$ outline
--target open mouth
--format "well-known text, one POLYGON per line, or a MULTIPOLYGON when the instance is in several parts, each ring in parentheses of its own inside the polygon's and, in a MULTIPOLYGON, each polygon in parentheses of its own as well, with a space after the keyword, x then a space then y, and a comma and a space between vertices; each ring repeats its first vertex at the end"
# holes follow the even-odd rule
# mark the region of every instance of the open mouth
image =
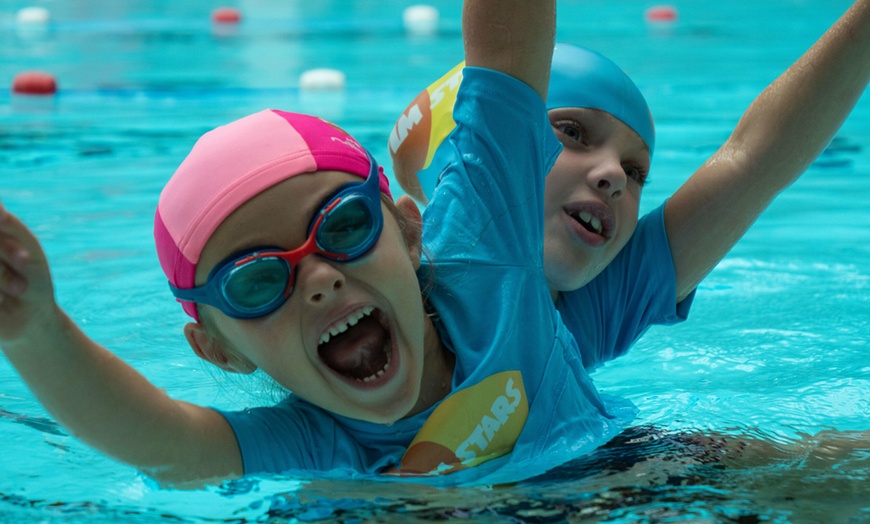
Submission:
POLYGON ((603 236, 604 232, 603 225, 601 219, 593 215, 587 211, 580 211, 578 212, 569 212, 569 215, 583 227, 588 231, 603 236))
POLYGON ((338 374, 352 381, 369 384, 378 380, 389 370, 392 358, 392 340, 388 323, 380 310, 368 306, 333 324, 322 336, 318 345, 318 354, 322 362, 338 374))

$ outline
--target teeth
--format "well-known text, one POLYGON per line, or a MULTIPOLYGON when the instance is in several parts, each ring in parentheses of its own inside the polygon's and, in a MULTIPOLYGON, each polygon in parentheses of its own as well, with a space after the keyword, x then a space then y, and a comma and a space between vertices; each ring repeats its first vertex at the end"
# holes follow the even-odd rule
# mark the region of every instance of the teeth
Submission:
POLYGON ((600 219, 596 217, 592 217, 592 220, 589 222, 592 226, 595 231, 600 234, 602 231, 602 227, 600 219))
POLYGON ((349 327, 357 324, 359 320, 371 314, 374 308, 370 306, 366 306, 361 310, 348 316, 348 317, 338 322, 329 328, 321 337, 319 344, 327 343, 332 337, 348 330, 349 327))
POLYGON ((590 225, 594 229, 596 233, 601 234, 602 230, 601 222, 599 218, 595 217, 590 213, 586 211, 581 211, 577 216, 580 220, 590 225))
MULTIPOLYGON (((367 383, 375 380, 384 374, 388 370, 390 365, 388 361, 381 370, 376 373, 364 378, 360 379, 356 379, 357 381, 367 383)), ((389 352, 388 357, 389 359, 389 352)))

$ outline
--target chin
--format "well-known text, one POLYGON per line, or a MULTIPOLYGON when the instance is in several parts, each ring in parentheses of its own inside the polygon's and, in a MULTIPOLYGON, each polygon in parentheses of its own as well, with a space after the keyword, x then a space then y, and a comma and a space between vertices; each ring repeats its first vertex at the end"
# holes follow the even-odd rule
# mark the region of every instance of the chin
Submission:
POLYGON ((410 415, 416 406, 420 391, 419 387, 415 388, 405 389, 392 395, 390 399, 381 402, 376 406, 367 409, 363 408, 356 412, 366 411, 365 420, 370 422, 389 425, 397 421, 410 415))
POLYGON ((379 410, 375 412, 370 412, 365 419, 366 421, 378 424, 390 425, 401 419, 407 417, 413 406, 411 406, 396 406, 395 409, 385 410, 379 410))
POLYGON ((553 292, 564 292, 576 290, 588 283, 595 276, 586 270, 589 266, 583 266, 575 260, 573 263, 551 264, 545 264, 546 267, 555 267, 555 270, 545 270, 545 275, 549 288, 553 292))

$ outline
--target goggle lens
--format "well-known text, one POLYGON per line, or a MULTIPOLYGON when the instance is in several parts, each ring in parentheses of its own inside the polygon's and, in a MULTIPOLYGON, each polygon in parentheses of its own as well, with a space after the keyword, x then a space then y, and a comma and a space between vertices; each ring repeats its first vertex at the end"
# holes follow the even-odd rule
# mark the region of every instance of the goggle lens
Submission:
POLYGON ((371 237, 380 232, 375 229, 375 221, 370 209, 361 196, 351 196, 337 206, 322 221, 316 233, 316 239, 320 248, 329 252, 345 254, 349 257, 359 256, 359 250, 367 251, 371 246, 371 237))
POLYGON ((252 313, 257 312, 273 304, 283 300, 290 276, 290 267, 283 259, 275 257, 264 257, 255 259, 238 267, 229 274, 224 283, 223 290, 226 300, 237 310, 244 313, 252 313))

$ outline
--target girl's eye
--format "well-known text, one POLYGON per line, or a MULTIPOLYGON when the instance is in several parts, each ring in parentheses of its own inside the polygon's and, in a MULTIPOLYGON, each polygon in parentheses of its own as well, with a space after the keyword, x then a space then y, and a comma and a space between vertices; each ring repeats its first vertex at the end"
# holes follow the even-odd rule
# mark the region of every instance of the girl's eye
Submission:
POLYGON ((628 178, 633 180, 641 186, 644 186, 647 180, 647 171, 636 165, 632 164, 628 164, 623 167, 625 173, 628 178))
POLYGON ((261 258, 242 266, 233 272, 225 284, 224 291, 227 298, 238 308, 250 310, 273 301, 282 295, 287 287, 290 271, 288 264, 279 258, 261 258))
POLYGON ((572 121, 561 121, 553 124, 553 128, 561 135, 572 141, 583 143, 586 141, 586 135, 585 131, 581 125, 572 121))
POLYGON ((369 238, 372 230, 373 219, 368 207, 359 199, 351 199, 343 202, 324 220, 316 234, 319 242, 325 249, 341 253, 346 253, 363 244, 365 240, 369 238))

